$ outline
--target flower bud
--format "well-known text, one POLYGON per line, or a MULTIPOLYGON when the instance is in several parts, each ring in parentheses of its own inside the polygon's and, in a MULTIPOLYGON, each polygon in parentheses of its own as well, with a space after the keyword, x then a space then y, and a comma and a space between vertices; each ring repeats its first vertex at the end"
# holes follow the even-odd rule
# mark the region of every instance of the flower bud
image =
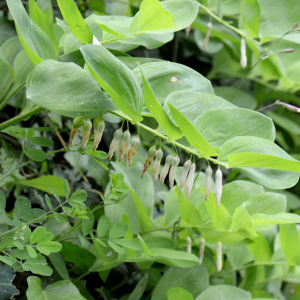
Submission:
POLYGON ((121 128, 115 131, 113 139, 110 145, 109 151, 108 155, 110 161, 117 147, 119 142, 123 135, 122 129, 121 128))
POLYGON ((69 144, 72 145, 74 139, 80 127, 82 126, 83 122, 83 117, 81 116, 77 117, 73 120, 73 127, 71 132, 71 136, 70 139, 69 144))
POLYGON ((212 23, 210 22, 208 22, 207 25, 207 31, 204 41, 204 48, 205 52, 207 50, 207 46, 209 41, 212 27, 212 23))
POLYGON ((277 104, 282 106, 288 109, 289 110, 299 113, 300 113, 300 108, 293 105, 282 102, 279 100, 277 100, 276 103, 277 104))
POLYGON ((187 250, 187 252, 190 253, 192 252, 192 242, 190 237, 188 235, 186 238, 187 250))
POLYGON ((247 63, 246 48, 246 44, 244 39, 242 37, 241 42, 241 58, 240 62, 243 69, 245 69, 247 67, 247 63))
POLYGON ((212 168, 209 166, 208 166, 205 172, 205 199, 207 202, 207 198, 208 199, 211 188, 212 172, 212 168))
POLYGON ((173 156, 172 162, 171 171, 170 169, 169 178, 169 185, 170 189, 172 189, 176 175, 177 168, 180 162, 180 160, 178 156, 174 157, 173 156))
POLYGON ((173 160, 173 155, 171 154, 167 156, 165 162, 164 166, 160 175, 160 178, 161 186, 163 186, 164 181, 169 171, 171 164, 173 160))
POLYGON ((123 135, 122 139, 122 143, 119 150, 119 161, 121 161, 123 157, 127 147, 128 143, 128 142, 130 139, 130 134, 129 130, 126 130, 123 135))
POLYGON ((190 194, 192 190, 194 182, 194 178, 196 166, 194 162, 191 167, 190 171, 188 175, 186 186, 186 198, 189 199, 190 194))
POLYGON ((192 164, 191 160, 189 160, 184 163, 181 177, 180 182, 180 193, 181 193, 185 185, 185 182, 187 178, 187 176, 190 170, 192 164))
POLYGON ((156 181, 158 177, 160 167, 160 163, 163 156, 163 153, 160 147, 156 152, 155 154, 154 171, 154 181, 156 181))
POLYGON ((125 162, 129 164, 129 168, 132 164, 132 162, 136 152, 136 150, 140 142, 140 138, 137 136, 135 136, 132 140, 130 146, 127 150, 128 150, 125 157, 125 162), (127 155, 127 159, 126 157, 127 155))
POLYGON ((149 168, 152 162, 153 158, 155 155, 156 151, 156 147, 154 146, 153 146, 149 149, 148 154, 146 161, 144 165, 144 169, 143 169, 141 178, 143 178, 145 174, 149 168))
POLYGON ((217 270, 220 271, 221 271, 222 267, 222 243, 219 241, 217 244, 217 270))
POLYGON ((100 142, 102 138, 103 133, 105 128, 105 124, 102 118, 96 118, 93 123, 94 129, 94 140, 93 151, 95 151, 97 149, 100 142))
POLYGON ((88 119, 83 122, 83 128, 82 145, 82 150, 83 152, 86 146, 88 141, 89 141, 90 133, 90 132, 92 128, 92 121, 91 123, 90 119, 88 119))
POLYGON ((217 206, 219 206, 221 200, 222 192, 222 187, 223 189, 222 184, 222 173, 220 169, 219 168, 216 172, 215 179, 215 194, 216 198, 217 206))
POLYGON ((205 239, 202 237, 200 240, 200 244, 199 259, 199 265, 201 265, 203 261, 204 256, 205 244, 205 239))

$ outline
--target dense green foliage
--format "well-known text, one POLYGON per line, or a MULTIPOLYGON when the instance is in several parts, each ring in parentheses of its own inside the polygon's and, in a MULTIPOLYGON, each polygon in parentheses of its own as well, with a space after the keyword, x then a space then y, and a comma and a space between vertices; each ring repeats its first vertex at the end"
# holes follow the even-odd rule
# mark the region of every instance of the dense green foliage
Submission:
POLYGON ((300 223, 299 174, 300 125, 298 117, 300 102, 297 96, 300 90, 298 12, 300 8, 300 0, 162 0, 105 1, 99 0, 28 0, 0 1, 0 217, 0 299, 126 299, 181 300, 232 299, 300 299, 300 239, 297 223, 300 223))

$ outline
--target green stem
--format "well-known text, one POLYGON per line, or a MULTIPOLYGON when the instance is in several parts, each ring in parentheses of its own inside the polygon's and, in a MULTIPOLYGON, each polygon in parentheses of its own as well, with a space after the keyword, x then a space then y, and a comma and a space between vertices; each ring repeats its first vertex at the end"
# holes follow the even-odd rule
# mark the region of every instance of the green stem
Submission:
POLYGON ((2 109, 7 103, 19 90, 25 86, 25 82, 22 84, 17 88, 10 93, 4 100, 0 101, 0 109, 2 109))
POLYGON ((32 116, 39 113, 40 112, 44 110, 44 108, 38 107, 35 108, 24 114, 19 115, 11 119, 0 124, 0 131, 10 126, 14 125, 19 122, 32 116))
POLYGON ((231 25, 218 16, 216 15, 209 9, 207 7, 200 3, 198 3, 199 7, 201 8, 208 14, 220 23, 234 31, 245 38, 249 39, 258 44, 262 44, 261 43, 252 38, 251 38, 248 36, 243 32, 231 25))
POLYGON ((2 177, 0 179, 0 184, 1 182, 1 181, 11 174, 18 169, 23 167, 27 165, 31 162, 31 161, 31 160, 24 163, 21 165, 19 165, 10 171, 2 177))

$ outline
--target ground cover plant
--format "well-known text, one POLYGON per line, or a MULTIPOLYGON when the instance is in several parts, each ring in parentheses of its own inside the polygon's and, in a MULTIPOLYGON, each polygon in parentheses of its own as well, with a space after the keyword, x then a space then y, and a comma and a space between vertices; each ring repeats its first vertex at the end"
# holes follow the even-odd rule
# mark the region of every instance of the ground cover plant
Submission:
POLYGON ((0 0, 0 240, 0 299, 151 299, 155 300, 218 299, 300 299, 300 265, 299 212, 300 132, 299 115, 300 65, 299 0, 202 0, 142 0, 117 1, 83 0, 29 0, 0 0))

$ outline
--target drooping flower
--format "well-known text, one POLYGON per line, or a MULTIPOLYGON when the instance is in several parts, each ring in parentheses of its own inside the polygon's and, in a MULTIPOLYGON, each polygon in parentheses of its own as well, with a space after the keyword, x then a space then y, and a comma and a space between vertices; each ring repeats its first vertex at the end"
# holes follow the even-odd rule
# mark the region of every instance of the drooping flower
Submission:
POLYGON ((206 202, 207 200, 208 199, 211 188, 212 176, 212 168, 209 166, 208 166, 205 172, 205 198, 206 202))
POLYGON ((187 250, 187 252, 190 253, 192 252, 192 242, 190 237, 188 235, 186 238, 187 250))
POLYGON ((191 160, 189 160, 184 163, 181 177, 180 182, 180 193, 181 193, 185 185, 186 180, 189 172, 191 168, 192 163, 191 160))
POLYGON ((192 190, 194 182, 194 177, 195 173, 196 165, 194 162, 191 167, 190 171, 188 175, 186 186, 186 198, 189 199, 190 194, 192 190))
POLYGON ((123 135, 122 129, 121 128, 115 131, 113 139, 110 145, 109 151, 108 155, 110 161, 112 157, 113 156, 116 149, 123 135))
POLYGON ((89 142, 90 132, 92 128, 92 121, 91 123, 90 119, 88 119, 83 122, 83 128, 82 145, 82 150, 83 152, 86 147, 88 140, 89 142))
POLYGON ((200 244, 199 259, 199 265, 201 265, 203 261, 204 256, 205 244, 205 239, 202 237, 200 240, 200 244))
POLYGON ((210 22, 208 22, 207 25, 207 30, 206 35, 204 41, 204 48, 205 52, 207 50, 207 46, 209 41, 212 27, 212 23, 210 22))
POLYGON ((156 152, 155 154, 154 171, 154 181, 156 181, 157 180, 160 168, 160 163, 163 156, 163 153, 160 147, 156 152))
POLYGON ((244 39, 242 37, 241 42, 241 58, 240 62, 243 69, 245 69, 247 67, 247 63, 246 48, 246 44, 244 39))
POLYGON ((93 151, 95 151, 97 149, 100 142, 102 138, 103 133, 105 128, 105 124, 102 118, 96 118, 93 123, 94 129, 94 140, 93 151))
POLYGON ((173 160, 173 155, 171 154, 167 156, 165 162, 164 166, 160 175, 160 178, 161 186, 163 186, 164 181, 168 173, 173 160))
POLYGON ((119 150, 119 161, 121 161, 125 153, 128 143, 130 139, 130 134, 129 130, 127 130, 123 133, 122 142, 122 143, 119 150))
POLYGON ((217 244, 217 270, 220 271, 222 270, 222 243, 219 241, 217 244))
POLYGON ((82 126, 83 122, 83 117, 81 116, 77 117, 73 120, 73 125, 70 138, 69 144, 72 145, 74 139, 80 127, 82 126))
POLYGON ((131 164, 132 166, 132 162, 136 152, 138 146, 140 142, 140 138, 137 136, 135 136, 132 140, 130 145, 127 149, 125 156, 125 166, 128 162, 130 168, 131 164))
POLYGON ((170 189, 172 189, 176 175, 177 168, 180 162, 180 160, 178 156, 177 154, 174 158, 173 156, 171 168, 169 175, 169 185, 170 189))
POLYGON ((222 187, 223 189, 222 182, 222 173, 220 169, 219 168, 216 172, 215 179, 215 194, 216 198, 217 206, 219 206, 221 200, 222 192, 222 187))
POLYGON ((143 178, 150 166, 155 155, 156 151, 156 147, 154 146, 153 146, 149 149, 148 154, 146 161, 144 165, 144 169, 143 169, 141 178, 143 178))

